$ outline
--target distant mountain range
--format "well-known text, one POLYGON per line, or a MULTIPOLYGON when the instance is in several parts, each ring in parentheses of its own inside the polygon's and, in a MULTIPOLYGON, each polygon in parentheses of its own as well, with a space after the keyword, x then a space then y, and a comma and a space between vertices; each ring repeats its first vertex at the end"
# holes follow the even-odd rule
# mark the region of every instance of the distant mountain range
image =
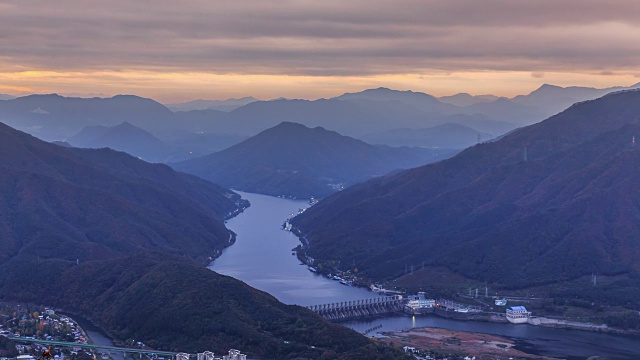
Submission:
POLYGON ((15 96, 4 94, 0 94, 0 100, 8 100, 15 99, 15 96))
POLYGON ((85 148, 108 148, 125 152, 148 162, 163 163, 181 161, 206 155, 224 149, 245 139, 245 136, 228 134, 212 134, 179 132, 163 141, 146 131, 126 122, 115 126, 90 126, 85 128, 77 134, 69 138, 64 142, 52 142, 57 144, 85 148))
POLYGON ((493 95, 481 95, 473 96, 467 93, 459 93, 454 95, 448 96, 443 96, 438 98, 439 101, 450 104, 460 107, 464 107, 472 105, 479 103, 487 102, 491 102, 499 99, 500 97, 493 95))
POLYGON ((235 99, 235 98, 224 100, 197 100, 181 103, 171 104, 165 105, 171 110, 175 112, 180 111, 203 110, 216 110, 226 112, 231 111, 237 108, 259 100, 252 97, 244 97, 235 99))
MULTIPOLYGON (((70 98, 57 95, 34 95, 0 101, 0 120, 14 127, 48 141, 61 141, 75 135, 88 126, 113 126, 127 122, 152 134, 161 140, 182 150, 190 141, 199 142, 200 148, 188 150, 200 154, 223 149, 284 121, 300 123, 310 127, 320 126, 350 136, 360 138, 367 134, 396 129, 425 129, 449 123, 464 125, 495 138, 516 128, 538 122, 576 102, 585 101, 615 90, 628 89, 621 87, 598 89, 544 85, 534 92, 511 99, 494 97, 489 95, 475 96, 460 94, 440 99, 425 93, 393 90, 385 88, 371 89, 356 93, 347 93, 332 99, 322 99, 313 101, 280 99, 269 101, 256 101, 252 98, 232 99, 221 101, 198 100, 193 104, 207 105, 208 109, 173 112, 163 105, 150 99, 121 95, 110 98, 70 98), (220 143, 204 146, 201 135, 216 135, 213 139, 220 143), (232 106, 229 112, 218 110, 223 106, 232 106)), ((194 108, 185 105, 182 109, 194 108)))
POLYGON ((640 150, 632 141, 640 136, 640 91, 628 91, 608 95, 596 100, 578 104, 540 123, 517 130, 497 141, 476 145, 447 160, 368 181, 331 196, 294 219, 293 223, 311 244, 307 254, 322 263, 334 261, 344 264, 356 263, 360 273, 375 279, 388 279, 401 275, 408 265, 440 265, 471 278, 513 288, 519 288, 573 279, 593 273, 607 275, 630 273, 639 278, 640 238, 640 182, 640 150))
POLYGON ((388 88, 381 87, 376 89, 369 89, 356 93, 346 93, 334 99, 348 101, 367 100, 373 102, 398 102, 412 107, 426 113, 453 114, 460 113, 460 109, 456 106, 439 101, 436 97, 421 92, 393 90, 388 88))
POLYGON ((462 125, 453 123, 449 123, 430 128, 420 129, 397 129, 387 130, 383 132, 367 134, 361 137, 365 141, 372 144, 387 144, 393 146, 404 146, 434 148, 443 148, 462 149, 478 143, 489 140, 493 137, 489 134, 479 132, 469 127, 462 125))
POLYGON ((314 101, 302 100, 280 100, 255 102, 228 113, 220 123, 218 129, 223 132, 251 135, 276 125, 283 121, 300 123, 310 127, 320 126, 349 136, 358 137, 370 132, 379 132, 396 128, 426 128, 448 123, 459 123, 486 132, 498 135, 518 127, 511 123, 493 120, 482 114, 462 114, 444 115, 440 113, 428 113, 398 101, 392 100, 386 101, 354 98, 353 100, 331 99, 323 99, 314 101))
POLYGON ((126 122, 110 127, 98 125, 86 127, 79 133, 67 139, 66 142, 75 147, 90 148, 109 148, 120 151, 123 151, 149 162, 166 162, 177 150, 146 131, 132 125, 126 122))
POLYGON ((62 140, 77 133, 87 126, 97 125, 110 126, 116 125, 125 121, 156 134, 171 132, 175 127, 175 121, 173 113, 162 105, 150 99, 127 95, 120 95, 109 98, 68 98, 53 94, 54 95, 32 95, 4 101, 0 101, 0 121, 20 130, 27 132, 47 141, 62 140))
POLYGON ((618 91, 636 89, 640 88, 640 83, 627 87, 619 86, 601 89, 574 86, 570 87, 561 87, 553 85, 545 84, 536 90, 527 95, 520 95, 513 98, 513 102, 532 107, 536 107, 545 111, 548 116, 555 114, 567 108, 573 104, 578 102, 596 99, 609 93, 618 91))
POLYGON ((0 123, 0 300, 42 304, 78 314, 90 319, 120 341, 134 338, 158 349, 195 352, 207 349, 222 352, 235 347, 257 358, 319 358, 323 356, 350 358, 398 359, 405 358, 401 351, 377 345, 350 329, 329 323, 302 307, 284 305, 271 296, 230 277, 219 275, 203 266, 234 241, 234 234, 224 227, 223 220, 248 206, 237 194, 199 178, 174 171, 166 165, 149 164, 117 151, 69 148, 47 143, 0 123))
POLYGON ((336 191, 342 187, 380 175, 396 169, 412 167, 443 159, 454 154, 455 150, 437 150, 410 148, 379 147, 318 127, 312 129, 300 124, 284 122, 225 150, 192 160, 170 164, 175 168, 239 190, 278 196, 282 195, 299 198, 322 197, 336 191))

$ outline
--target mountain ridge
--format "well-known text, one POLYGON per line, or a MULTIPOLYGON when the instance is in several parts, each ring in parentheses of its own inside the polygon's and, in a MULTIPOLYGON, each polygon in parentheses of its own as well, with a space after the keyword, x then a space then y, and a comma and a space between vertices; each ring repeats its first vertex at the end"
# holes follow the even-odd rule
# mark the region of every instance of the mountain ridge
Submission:
POLYGON ((361 181, 370 177, 380 175, 397 168, 438 160, 450 153, 446 151, 433 151, 426 149, 399 149, 373 146, 359 140, 341 135, 334 131, 327 130, 322 127, 309 128, 304 125, 290 122, 283 122, 225 150, 200 158, 172 164, 176 169, 195 174, 240 190, 278 196, 283 195, 301 198, 322 197, 335 191, 335 187, 361 181))
POLYGON ((0 248, 0 300, 33 303, 79 314, 94 321, 120 342, 136 338, 161 350, 196 352, 207 350, 223 351, 237 347, 252 356, 263 358, 349 358, 398 359, 407 358, 401 352, 372 342, 355 331, 331 324, 309 310, 293 305, 284 305, 271 296, 232 278, 215 273, 204 266, 234 241, 234 234, 224 226, 223 220, 236 214, 248 205, 235 193, 197 177, 177 172, 165 165, 148 163, 114 150, 68 148, 45 142, 0 123, 0 248))
MULTIPOLYGON (((611 247, 604 256, 596 250, 599 239, 607 238, 602 231, 595 229, 585 203, 573 199, 600 198, 595 184, 616 177, 601 177, 594 169, 599 167, 603 173, 623 174, 627 180, 640 174, 625 173, 621 164, 626 160, 633 164, 640 160, 639 153, 631 148, 632 135, 640 133, 640 90, 609 94, 597 100, 580 103, 540 123, 519 129, 497 141, 473 146, 450 159, 366 182, 329 197, 291 221, 310 243, 308 254, 320 262, 331 260, 349 263, 356 256, 360 272, 375 279, 387 279, 400 275, 407 264, 421 264, 444 265, 467 276, 515 287, 570 279, 593 271, 612 274, 618 271, 637 271, 638 264, 628 260, 616 264, 614 249, 619 249, 620 243, 607 240, 611 247), (584 234, 592 233, 580 247, 588 249, 576 255, 566 255, 581 239, 567 234, 567 225, 584 234), (538 257, 530 258, 526 250, 537 249, 538 257), (552 239, 563 239, 563 245, 554 248, 552 239), (585 260, 597 266, 582 266, 585 260), (587 151, 595 146, 602 151, 587 151)), ((612 209, 624 209, 628 196, 640 201, 640 193, 637 188, 621 183, 610 189, 611 208, 599 206, 595 209, 610 218, 612 209)), ((610 232, 634 223, 635 212, 606 229, 610 232)), ((625 250, 631 254, 640 254, 639 246, 625 250)))
POLYGON ((173 147, 159 139, 150 133, 125 121, 123 123, 109 127, 100 125, 85 127, 77 134, 65 140, 74 147, 91 148, 102 148, 107 147, 116 150, 125 152, 149 162, 165 162, 170 155, 177 151, 173 147))

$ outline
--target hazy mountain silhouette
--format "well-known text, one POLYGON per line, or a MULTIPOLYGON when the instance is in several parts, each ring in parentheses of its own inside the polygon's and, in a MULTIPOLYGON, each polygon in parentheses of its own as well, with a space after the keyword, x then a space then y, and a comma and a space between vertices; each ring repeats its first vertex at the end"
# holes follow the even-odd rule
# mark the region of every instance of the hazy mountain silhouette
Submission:
POLYGON ((349 185, 376 176, 382 175, 394 169, 412 167, 431 162, 450 156, 454 151, 382 147, 373 146, 361 141, 318 127, 312 129, 300 124, 284 122, 225 150, 196 159, 170 164, 175 168, 239 190, 261 193, 271 195, 283 195, 301 198, 307 198, 312 196, 321 197, 334 192, 339 185, 349 185))
POLYGON ((79 133, 67 139, 68 143, 75 147, 90 148, 110 148, 115 150, 122 151, 149 162, 167 162, 177 150, 173 147, 157 138, 148 132, 132 125, 127 122, 112 127, 100 126, 94 126, 86 127, 79 133))
POLYGON ((73 147, 72 145, 64 141, 52 141, 51 143, 59 146, 66 147, 73 147))
POLYGON ((170 350, 211 349, 219 352, 236 347, 259 358, 282 358, 290 356, 317 358, 326 352, 351 358, 401 358, 400 351, 379 347, 354 331, 327 322, 304 308, 284 305, 271 296, 230 277, 209 270, 202 266, 233 242, 233 234, 225 228, 222 220, 247 205, 237 194, 201 179, 175 171, 165 165, 149 164, 117 151, 68 148, 44 142, 0 123, 0 249, 0 296, 3 300, 45 304, 90 318, 120 341, 135 338, 159 349, 170 350), (308 348, 312 338, 316 348, 308 348))
POLYGON ((86 148, 109 148, 124 152, 149 162, 161 162, 161 163, 182 161, 210 154, 236 144, 247 138, 240 135, 224 134, 195 133, 183 131, 177 131, 170 136, 165 137, 166 141, 161 140, 144 130, 127 123, 123 123, 112 127, 98 126, 85 127, 81 132, 66 140, 70 146, 86 148))
POLYGON ((481 114, 468 115, 464 114, 446 115, 438 113, 426 113, 402 102, 391 100, 380 101, 365 99, 342 100, 332 99, 321 99, 316 101, 300 100, 280 100, 255 102, 234 110, 224 117, 217 128, 219 132, 243 134, 251 136, 285 121, 300 123, 310 127, 320 126, 350 136, 358 137, 370 132, 378 132, 396 128, 425 128, 452 122, 461 124, 479 129, 484 132, 500 134, 518 127, 513 124, 495 121, 481 114))
POLYGON ((8 100, 15 99, 15 96, 4 94, 0 94, 0 100, 8 100))
POLYGON ((225 100, 204 100, 200 99, 182 103, 169 104, 165 105, 171 110, 175 112, 180 111, 203 110, 217 110, 225 112, 231 111, 239 107, 243 106, 252 102, 259 101, 258 99, 251 97, 243 97, 241 98, 232 98, 225 100))
MULTIPOLYGON (((0 102, 0 120, 48 141, 65 139, 76 134, 87 126, 113 126, 126 121, 149 132, 161 140, 184 149, 173 142, 192 137, 202 140, 202 134, 216 134, 219 144, 190 150, 194 154, 201 155, 209 151, 215 151, 236 143, 241 136, 251 136, 285 121, 301 123, 310 127, 320 126, 351 136, 359 137, 366 134, 401 128, 427 128, 448 123, 458 123, 497 137, 520 126, 537 122, 572 103, 595 97, 619 88, 597 89, 572 87, 563 88, 546 85, 528 95, 518 96, 513 99, 500 98, 492 101, 480 101, 492 99, 490 95, 475 97, 459 94, 444 100, 457 99, 462 102, 479 101, 463 107, 452 105, 425 93, 393 90, 385 88, 371 89, 356 93, 348 93, 332 99, 254 101, 228 112, 210 109, 172 112, 161 104, 150 99, 121 95, 110 98, 69 98, 56 95, 32 95, 0 102)), ((251 98, 244 98, 237 101, 251 101, 251 98)))
POLYGON ((612 274, 636 271, 640 248, 638 243, 640 212, 635 204, 640 203, 640 188, 635 180, 640 177, 640 149, 631 145, 633 136, 640 136, 640 90, 607 95, 596 100, 578 104, 543 122, 517 130, 497 141, 474 146, 450 159, 360 184, 327 198, 293 221, 310 242, 309 255, 319 261, 336 260, 351 264, 355 256, 360 271, 374 278, 387 278, 401 275, 407 264, 439 264, 470 277, 516 287, 570 279, 593 273, 612 274))
POLYGON ((452 114, 460 113, 458 107, 440 101, 434 96, 420 92, 392 90, 392 89, 382 87, 375 89, 369 89, 356 93, 346 93, 340 96, 336 97, 336 99, 349 101, 356 100, 385 101, 396 101, 413 107, 421 111, 429 113, 452 114))
POLYGON ((509 122, 494 120, 483 114, 475 114, 471 115, 465 114, 456 114, 440 117, 436 124, 440 125, 449 124, 459 124, 476 130, 482 133, 486 133, 491 135, 491 137, 496 137, 506 133, 515 129, 519 126, 509 122))
POLYGON ((438 98, 439 101, 450 104, 460 107, 464 107, 475 104, 479 103, 488 102, 494 101, 499 99, 499 97, 494 95, 483 95, 473 96, 467 93, 459 93, 454 95, 448 96, 443 96, 438 98))
POLYGON ((165 141, 180 150, 167 161, 179 161, 204 156, 222 150, 239 143, 248 138, 248 136, 233 134, 201 133, 178 132, 173 136, 165 141))
POLYGON ((482 133, 464 125, 449 123, 430 128, 420 129, 393 129, 377 133, 372 133, 362 136, 361 139, 372 144, 383 144, 393 146, 405 146, 435 148, 445 148, 462 149, 483 141, 490 140, 492 136, 486 133, 482 133))
POLYGON ((395 121, 411 124, 426 122, 425 116, 422 112, 412 109, 407 109, 400 103, 395 107, 387 106, 374 108, 365 105, 343 101, 321 99, 316 101, 300 100, 280 100, 255 102, 242 107, 231 112, 226 117, 221 129, 222 132, 237 133, 252 135, 277 125, 284 121, 300 123, 309 126, 320 126, 349 135, 361 134, 365 128, 382 129, 388 128, 395 121), (403 116, 398 116, 399 112, 403 116), (392 117, 394 113, 397 117, 392 117))
POLYGON ((183 131, 187 131, 193 133, 205 133, 220 132, 219 128, 227 113, 223 111, 217 110, 206 109, 204 110, 178 111, 174 114, 178 123, 183 131))
POLYGON ((135 96, 117 96, 110 98, 68 98, 56 95, 33 95, 0 102, 0 119, 17 128, 47 141, 61 140, 73 136, 88 126, 112 126, 126 122, 143 129, 171 145, 178 147, 180 151, 190 148, 191 154, 202 155, 234 144, 243 137, 252 136, 284 121, 297 122, 313 127, 320 126, 351 136, 360 136, 370 132, 379 132, 396 128, 426 128, 448 123, 459 123, 496 136, 516 128, 515 124, 496 120, 479 113, 465 114, 465 109, 441 103, 435 98, 427 94, 378 89, 356 94, 344 94, 350 100, 322 99, 314 101, 300 100, 290 100, 256 101, 240 107, 228 113, 216 110, 200 110, 172 112, 160 103, 135 96), (202 135, 215 135, 216 144, 205 146, 201 141, 202 135), (439 109, 459 113, 445 114, 437 112, 426 112, 439 109), (201 145, 193 148, 186 139, 193 139, 201 145), (410 104, 426 101, 419 109, 410 104), (410 98, 401 102, 395 98, 410 98))
MULTIPOLYGON (((482 115, 494 121, 506 122, 514 125, 509 130, 521 125, 539 121, 544 118, 544 114, 536 108, 519 104, 505 98, 499 98, 489 101, 478 101, 468 106, 460 107, 442 101, 431 95, 419 92, 395 90, 384 88, 364 90, 358 93, 348 93, 335 98, 346 101, 365 100, 380 102, 391 101, 399 102, 428 114, 432 117, 440 118, 444 115, 457 115, 464 114, 472 116, 482 115)), ((474 125, 464 124, 480 131, 491 133, 495 132, 482 128, 480 124, 474 125)), ((431 122, 431 126, 457 121, 446 120, 437 122, 431 122)), ((491 95, 484 95, 483 99, 491 99, 491 95)), ((417 127, 415 126, 397 126, 394 128, 405 127, 417 127)))
POLYGON ((484 102, 478 103, 462 108, 462 112, 468 114, 482 114, 498 121, 504 121, 520 125, 527 125, 541 121, 548 116, 547 113, 536 107, 529 106, 520 104, 506 98, 500 98, 494 101, 484 102))
POLYGON ((573 104, 579 102, 598 98, 612 92, 616 91, 640 88, 640 83, 627 87, 620 86, 602 89, 575 86, 567 87, 562 87, 548 84, 544 84, 539 88, 527 95, 520 95, 513 98, 513 101, 524 105, 536 107, 546 112, 547 115, 550 116, 566 109, 573 104))
POLYGON ((0 121, 20 130, 28 132, 42 139, 50 141, 64 139, 77 133, 87 126, 96 125, 113 126, 126 121, 134 125, 147 129, 156 135, 172 131, 176 126, 175 119, 172 112, 161 104, 150 99, 129 95, 120 95, 109 98, 71 98, 53 95, 32 95, 0 102, 0 121))

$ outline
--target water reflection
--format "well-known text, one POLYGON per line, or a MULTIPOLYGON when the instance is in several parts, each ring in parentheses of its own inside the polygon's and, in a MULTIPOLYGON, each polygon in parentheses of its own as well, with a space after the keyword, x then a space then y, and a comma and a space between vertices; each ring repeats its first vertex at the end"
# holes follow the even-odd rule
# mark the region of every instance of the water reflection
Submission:
MULTIPOLYGON (((371 298, 377 295, 365 289, 348 287, 311 272, 291 254, 291 249, 298 245, 299 241, 293 234, 281 230, 280 226, 285 219, 300 208, 308 206, 305 202, 247 193, 240 193, 253 204, 242 214, 227 222, 227 226, 238 234, 237 241, 210 265, 210 269, 239 279, 258 289, 268 292, 286 304, 311 305, 371 298)), ((434 316, 412 317, 400 317, 378 318, 368 321, 353 321, 342 324, 362 333, 377 325, 382 325, 374 336, 386 331, 398 331, 418 327, 435 327, 463 331, 485 333, 508 337, 516 340, 522 350, 541 355, 572 359, 583 359, 596 355, 619 360, 640 359, 640 341, 626 337, 590 332, 496 323, 455 321, 434 316)))
POLYGON ((286 304, 312 305, 372 298, 378 295, 366 289, 344 286, 335 281, 311 272, 290 251, 300 243, 296 236, 281 229, 282 222, 298 209, 310 206, 305 201, 284 199, 268 196, 240 192, 241 196, 251 202, 251 206, 242 214, 228 221, 227 227, 237 233, 237 239, 235 244, 224 250, 223 254, 208 267, 219 273, 237 278, 256 288, 267 292, 286 304))

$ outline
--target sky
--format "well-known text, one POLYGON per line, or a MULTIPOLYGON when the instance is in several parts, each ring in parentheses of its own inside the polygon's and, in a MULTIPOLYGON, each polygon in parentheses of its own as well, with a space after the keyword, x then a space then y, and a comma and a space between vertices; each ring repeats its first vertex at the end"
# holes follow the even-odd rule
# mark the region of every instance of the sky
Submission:
POLYGON ((258 0, 135 0, 110 0, 0 1, 0 93, 19 95, 34 93, 57 93, 71 95, 94 95, 137 94, 168 103, 199 99, 220 99, 249 96, 265 99, 281 97, 314 99, 381 86, 402 90, 421 91, 440 96, 462 92, 508 96, 529 93, 544 83, 566 86, 605 87, 619 85, 627 86, 640 82, 640 1, 545 0, 527 1, 499 0, 466 1, 394 0, 294 0, 280 1, 258 0))

